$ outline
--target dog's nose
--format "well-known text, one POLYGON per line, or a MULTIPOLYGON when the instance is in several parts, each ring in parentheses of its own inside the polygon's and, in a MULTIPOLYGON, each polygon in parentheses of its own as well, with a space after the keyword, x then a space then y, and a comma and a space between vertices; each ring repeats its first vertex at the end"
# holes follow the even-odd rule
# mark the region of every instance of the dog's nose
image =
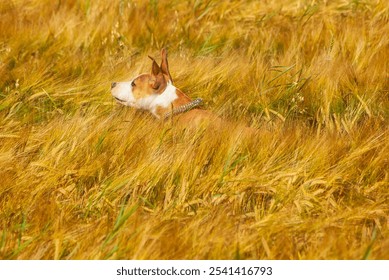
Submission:
POLYGON ((112 89, 118 84, 116 82, 112 82, 111 85, 111 89, 112 89))

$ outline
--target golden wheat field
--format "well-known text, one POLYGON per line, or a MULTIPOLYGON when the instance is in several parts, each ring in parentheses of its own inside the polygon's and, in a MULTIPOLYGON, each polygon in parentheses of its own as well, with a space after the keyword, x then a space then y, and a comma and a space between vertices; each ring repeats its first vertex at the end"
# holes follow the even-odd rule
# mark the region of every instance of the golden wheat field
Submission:
POLYGON ((355 0, 225 1, 160 1, 2 0, 0 4, 0 259, 389 259, 389 3, 385 0, 359 1, 355 0), (193 98, 204 98, 204 107, 227 121, 222 129, 211 129, 203 126, 190 130, 168 123, 163 125, 149 114, 116 104, 110 93, 110 82, 126 80, 151 69, 150 54, 159 60, 161 47, 168 47, 171 72, 176 86, 193 98), (250 126, 256 133, 248 135, 237 127, 250 126))

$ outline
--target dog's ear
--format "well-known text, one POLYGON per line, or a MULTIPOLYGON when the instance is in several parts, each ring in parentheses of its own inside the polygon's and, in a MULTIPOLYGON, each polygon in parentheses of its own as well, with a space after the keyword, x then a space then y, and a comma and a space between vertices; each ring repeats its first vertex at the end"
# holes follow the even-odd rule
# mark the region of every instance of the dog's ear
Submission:
POLYGON ((150 56, 148 56, 152 61, 152 70, 151 72, 153 76, 156 76, 162 72, 160 67, 159 66, 156 62, 154 58, 150 56))
POLYGON ((166 81, 163 74, 161 67, 158 65, 153 57, 149 56, 149 58, 153 61, 152 64, 152 70, 151 75, 152 73, 152 78, 149 82, 153 89, 156 90, 157 93, 161 91, 164 86, 166 85, 166 81))
POLYGON ((168 63, 167 52, 166 48, 163 48, 161 51, 162 60, 161 65, 161 67, 162 73, 168 76, 171 83, 173 83, 173 82, 169 69, 168 63))

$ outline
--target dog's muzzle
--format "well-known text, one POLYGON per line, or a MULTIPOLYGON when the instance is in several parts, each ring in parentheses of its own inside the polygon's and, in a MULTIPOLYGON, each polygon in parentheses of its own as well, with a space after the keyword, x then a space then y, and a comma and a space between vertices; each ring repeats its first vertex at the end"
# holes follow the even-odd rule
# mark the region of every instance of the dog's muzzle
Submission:
POLYGON ((111 88, 112 90, 115 86, 116 88, 117 82, 112 82, 111 84, 111 88))
POLYGON ((113 97, 118 101, 124 103, 125 103, 125 101, 120 99, 116 97, 113 97))

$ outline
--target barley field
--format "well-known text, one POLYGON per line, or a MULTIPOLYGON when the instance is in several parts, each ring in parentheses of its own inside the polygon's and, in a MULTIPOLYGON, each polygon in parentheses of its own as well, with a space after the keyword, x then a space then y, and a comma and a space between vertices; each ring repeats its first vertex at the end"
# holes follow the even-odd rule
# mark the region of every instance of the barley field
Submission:
POLYGON ((385 0, 357 0, 173 1, 1 0, 0 5, 0 259, 389 259, 389 3, 385 0), (149 114, 116 104, 110 93, 110 82, 125 80, 152 69, 149 54, 159 61, 161 47, 168 47, 171 72, 176 86, 193 98, 204 98, 204 107, 227 121, 220 130, 202 126, 190 129, 170 123, 162 124, 149 114), (241 126, 249 127, 256 133, 247 135, 241 126))

